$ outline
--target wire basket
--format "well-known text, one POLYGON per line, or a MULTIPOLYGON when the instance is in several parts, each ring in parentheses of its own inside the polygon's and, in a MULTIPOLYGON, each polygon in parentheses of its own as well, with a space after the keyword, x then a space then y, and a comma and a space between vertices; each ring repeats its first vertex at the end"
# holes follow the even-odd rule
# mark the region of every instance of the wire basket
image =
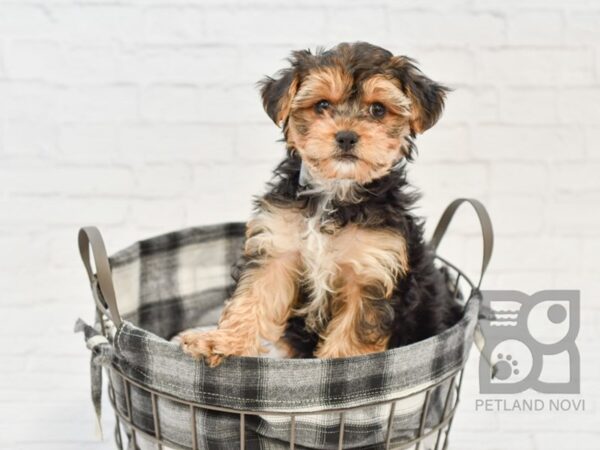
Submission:
MULTIPOLYGON (((108 258, 99 231, 92 227, 81 229, 79 237, 80 252, 90 280, 97 314, 94 328, 78 322, 92 353, 92 395, 98 416, 102 389, 102 366, 108 375, 108 395, 116 417, 114 438, 118 449, 287 449, 447 449, 449 444, 448 436, 458 403, 464 368, 476 329, 480 300, 479 287, 454 265, 437 255, 436 261, 447 276, 453 297, 465 304, 464 317, 460 322, 440 335, 403 347, 376 354, 332 360, 270 360, 266 358, 228 357, 221 366, 211 369, 185 355, 167 338, 190 325, 215 323, 232 284, 219 270, 238 258, 243 242, 244 224, 225 224, 217 226, 188 229, 140 242, 108 258), (91 267, 90 246, 96 270, 91 267)), ((484 238, 482 277, 490 260, 493 242, 491 223, 485 209, 477 200, 458 199, 449 205, 435 231, 431 243, 436 249, 456 209, 463 202, 469 202, 478 213, 484 238)))

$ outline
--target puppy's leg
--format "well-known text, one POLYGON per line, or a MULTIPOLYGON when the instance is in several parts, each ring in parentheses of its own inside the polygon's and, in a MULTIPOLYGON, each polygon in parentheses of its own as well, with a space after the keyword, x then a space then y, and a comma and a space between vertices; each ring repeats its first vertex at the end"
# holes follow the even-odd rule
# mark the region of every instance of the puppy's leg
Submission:
POLYGON ((192 332, 182 335, 183 350, 195 357, 204 356, 212 367, 218 365, 223 357, 231 355, 248 356, 257 356, 263 351, 260 344, 261 338, 276 343, 283 333, 290 309, 296 294, 296 262, 291 254, 277 258, 272 258, 245 273, 235 293, 225 308, 217 330, 205 332, 192 332))
POLYGON ((296 241, 299 235, 297 228, 297 218, 288 211, 270 209, 261 213, 248 224, 245 254, 249 261, 232 298, 228 301, 219 322, 218 329, 207 332, 190 332, 182 335, 182 345, 185 352, 195 357, 204 357, 212 367, 218 365, 224 356, 234 355, 245 356, 257 356, 263 351, 260 338, 276 343, 282 335, 293 304, 297 296, 298 282, 300 267, 300 255, 296 241))
POLYGON ((384 307, 390 304, 385 300, 368 298, 368 286, 363 286, 358 280, 358 275, 349 270, 345 273, 338 282, 344 285, 338 288, 332 303, 331 319, 328 324, 315 353, 317 358, 332 358, 353 356, 377 352, 385 350, 389 336, 386 324, 391 323, 388 315, 393 314, 393 309, 384 307))
POLYGON ((344 231, 336 241, 337 263, 340 269, 335 283, 331 314, 331 318, 315 354, 319 358, 346 357, 382 351, 386 349, 394 313, 389 301, 395 287, 397 278, 406 272, 408 268, 405 242, 403 238, 397 234, 386 230, 368 230, 355 228, 344 231))

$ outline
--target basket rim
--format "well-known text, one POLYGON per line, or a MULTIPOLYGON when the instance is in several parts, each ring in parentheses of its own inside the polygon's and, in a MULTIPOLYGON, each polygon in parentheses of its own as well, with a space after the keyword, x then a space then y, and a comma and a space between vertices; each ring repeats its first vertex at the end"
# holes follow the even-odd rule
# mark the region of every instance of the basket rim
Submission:
MULTIPOLYGON (((271 358, 264 356, 238 356, 232 355, 227 357, 225 361, 237 361, 241 360, 250 361, 256 361, 260 360, 262 364, 268 365, 275 369, 281 367, 302 369, 312 366, 317 367, 325 365, 331 362, 351 362, 358 363, 373 359, 374 356, 394 356, 411 352, 417 349, 441 340, 445 340, 447 336, 454 334, 456 330, 470 321, 477 319, 471 317, 467 313, 469 309, 475 307, 474 302, 480 303, 480 297, 477 293, 473 293, 468 299, 465 304, 463 317, 451 327, 438 334, 422 340, 409 344, 380 352, 348 357, 334 358, 271 358)), ((130 328, 136 332, 140 332, 158 342, 164 345, 171 347, 178 352, 184 353, 179 344, 166 339, 152 332, 137 326, 124 318, 122 324, 116 328, 114 337, 115 347, 118 353, 122 350, 119 347, 119 338, 122 333, 127 332, 125 328, 130 328)), ((203 364, 202 360, 195 360, 198 364, 203 364)))
MULTIPOLYGON (((263 356, 229 356, 227 360, 259 360, 263 363, 272 364, 276 366, 284 365, 293 368, 304 368, 308 365, 317 367, 332 361, 360 362, 371 359, 376 355, 394 355, 404 353, 437 341, 445 339, 472 318, 467 313, 472 301, 481 300, 481 294, 471 279, 453 263, 436 253, 434 258, 457 273, 467 283, 471 290, 464 303, 463 315, 460 320, 443 332, 417 342, 376 353, 340 358, 271 358, 263 356)), ((109 259, 111 266, 118 267, 130 263, 136 258, 141 257, 142 250, 148 243, 152 242, 152 252, 145 254, 145 256, 161 252, 171 247, 173 239, 184 236, 180 246, 199 243, 214 239, 213 233, 226 237, 244 237, 246 222, 232 221, 183 228, 140 240, 112 254, 109 259)), ((125 321, 130 328, 143 333, 151 338, 182 352, 179 345, 148 330, 140 327, 123 317, 123 323, 116 328, 114 339, 118 352, 119 335, 123 332, 125 321)))

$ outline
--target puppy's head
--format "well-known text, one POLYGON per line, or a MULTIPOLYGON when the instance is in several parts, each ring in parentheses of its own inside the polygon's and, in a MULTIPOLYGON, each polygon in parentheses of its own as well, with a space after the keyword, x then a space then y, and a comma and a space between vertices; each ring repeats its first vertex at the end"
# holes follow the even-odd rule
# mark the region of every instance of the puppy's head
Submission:
POLYGON ((344 179, 363 184, 385 175, 403 157, 411 157, 412 138, 435 124, 443 108, 447 88, 425 77, 410 58, 394 55, 385 49, 366 43, 343 43, 331 49, 313 54, 309 51, 294 51, 290 59, 291 67, 280 71, 274 78, 268 77, 261 82, 261 92, 265 110, 274 122, 283 128, 288 148, 297 151, 313 176, 326 180, 344 179))

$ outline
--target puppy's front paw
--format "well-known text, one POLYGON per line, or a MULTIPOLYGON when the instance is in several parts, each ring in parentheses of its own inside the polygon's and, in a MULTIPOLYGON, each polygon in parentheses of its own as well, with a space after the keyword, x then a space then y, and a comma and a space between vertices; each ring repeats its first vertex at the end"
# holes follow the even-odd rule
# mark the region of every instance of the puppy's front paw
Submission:
POLYGON ((207 331, 203 332, 191 331, 183 333, 180 336, 181 346, 184 352, 197 359, 204 358, 211 368, 219 365, 224 355, 215 353, 215 342, 218 336, 217 331, 207 331))
POLYGON ((204 358, 211 368, 219 365, 224 357, 233 355, 240 356, 255 356, 259 355, 262 349, 258 343, 258 337, 253 334, 245 334, 235 331, 218 329, 204 332, 194 332, 196 331, 185 332, 180 335, 182 349, 186 353, 197 359, 204 358))

